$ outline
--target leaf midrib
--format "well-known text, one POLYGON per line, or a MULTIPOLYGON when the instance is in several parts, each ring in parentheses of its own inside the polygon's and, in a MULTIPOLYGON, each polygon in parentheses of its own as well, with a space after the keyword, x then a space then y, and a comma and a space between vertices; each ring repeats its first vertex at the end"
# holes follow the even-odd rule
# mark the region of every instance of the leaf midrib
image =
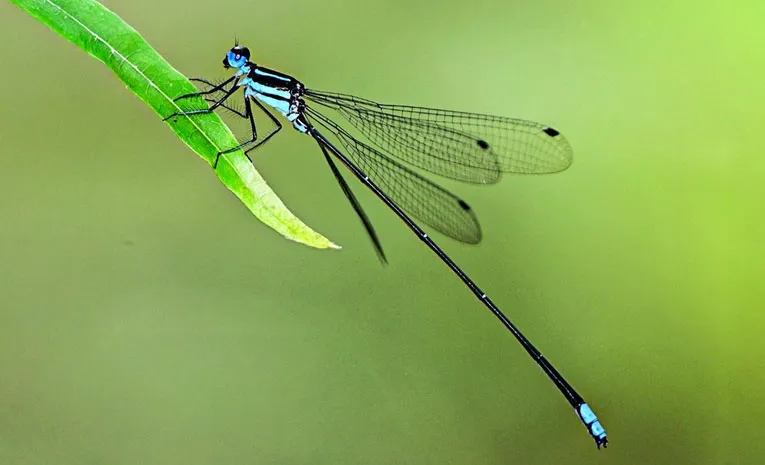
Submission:
MULTIPOLYGON (((140 76, 148 83, 157 90, 166 101, 171 103, 177 110, 182 111, 175 101, 172 99, 134 64, 125 56, 97 33, 88 27, 69 12, 59 5, 50 0, 44 0, 48 3, 59 10, 66 15, 95 38, 104 44, 117 56, 125 63, 126 63, 140 76)), ((220 148, 197 123, 195 120, 187 115, 181 115, 186 117, 196 129, 210 144, 214 148, 220 153, 220 148)), ((238 177, 243 178, 242 174, 228 158, 226 153, 222 155, 240 176, 238 177)))

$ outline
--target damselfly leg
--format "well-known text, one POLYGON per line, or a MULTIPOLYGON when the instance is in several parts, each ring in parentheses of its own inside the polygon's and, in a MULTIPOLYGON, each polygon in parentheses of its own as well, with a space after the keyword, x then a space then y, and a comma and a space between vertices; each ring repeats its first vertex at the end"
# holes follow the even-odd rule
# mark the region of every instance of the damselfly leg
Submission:
POLYGON ((249 120, 251 129, 251 138, 233 147, 222 151, 217 154, 215 161, 213 165, 214 170, 217 166, 218 162, 221 155, 239 150, 253 144, 255 144, 243 151, 248 158, 252 163, 252 158, 248 154, 264 144, 282 129, 281 123, 257 100, 253 100, 258 107, 271 119, 275 126, 264 138, 258 139, 257 129, 249 98, 245 97, 244 100, 245 111, 242 113, 224 104, 222 106, 228 110, 233 111, 236 115, 249 120))
MULTIPOLYGON (((207 108, 195 110, 175 112, 162 119, 165 121, 171 118, 179 116, 187 116, 210 113, 220 106, 230 97, 236 92, 238 88, 235 81, 230 89, 226 90, 223 96, 207 108)), ((201 93, 188 93, 175 98, 174 101, 176 101, 187 98, 195 97, 201 95, 201 93)), ((215 91, 221 90, 219 88, 215 91)))
MULTIPOLYGON (((202 83, 210 88, 203 91, 183 95, 174 99, 175 102, 185 98, 208 95, 213 94, 222 90, 222 87, 229 81, 224 81, 218 84, 212 82, 201 78, 189 78, 190 81, 202 83)), ((220 106, 242 118, 248 118, 247 114, 233 105, 229 105, 225 102, 220 106)), ((218 99, 209 97, 205 97, 205 101, 213 105, 218 99)))
MULTIPOLYGON (((223 81, 218 84, 214 84, 206 80, 198 78, 191 78, 188 80, 192 81, 201 82, 210 86, 210 89, 203 91, 188 93, 174 98, 173 101, 176 102, 188 98, 212 94, 221 90, 229 83, 235 80, 237 80, 237 76, 233 76, 223 81)), ((236 82, 235 82, 232 87, 236 87, 236 82)))
POLYGON ((177 112, 168 116, 165 120, 178 116, 186 116, 210 113, 219 107, 223 108, 241 118, 249 120, 251 134, 250 138, 233 147, 218 152, 213 165, 213 169, 217 168, 220 156, 224 154, 231 153, 249 146, 244 152, 251 162, 250 153, 265 143, 282 129, 282 124, 271 112, 258 101, 244 96, 243 101, 244 111, 240 110, 234 105, 227 104, 228 100, 237 89, 237 81, 228 90, 224 90, 226 85, 233 80, 233 77, 218 84, 199 78, 190 78, 191 81, 202 83, 210 88, 195 93, 191 93, 176 97, 174 101, 195 97, 212 95, 223 93, 219 98, 204 97, 205 101, 211 104, 208 108, 188 111, 177 112), (259 139, 251 105, 252 100, 262 112, 274 123, 274 127, 266 136, 259 139))

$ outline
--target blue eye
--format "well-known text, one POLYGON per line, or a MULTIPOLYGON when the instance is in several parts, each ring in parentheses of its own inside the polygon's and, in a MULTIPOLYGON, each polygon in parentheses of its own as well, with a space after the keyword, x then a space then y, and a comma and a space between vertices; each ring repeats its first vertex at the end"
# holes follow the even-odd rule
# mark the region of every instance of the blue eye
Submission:
POLYGON ((224 66, 237 68, 238 69, 246 65, 249 58, 249 52, 245 49, 235 49, 228 50, 224 59, 224 66))

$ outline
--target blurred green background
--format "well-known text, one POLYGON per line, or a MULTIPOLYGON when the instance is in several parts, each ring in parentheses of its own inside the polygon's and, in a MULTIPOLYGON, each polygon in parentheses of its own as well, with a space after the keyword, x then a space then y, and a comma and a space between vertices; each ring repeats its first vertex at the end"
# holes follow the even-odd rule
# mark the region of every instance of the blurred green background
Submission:
POLYGON ((493 188, 442 182, 468 200, 479 214, 486 239, 476 248, 435 236, 591 403, 610 435, 611 447, 599 453, 567 403, 506 331, 410 232, 370 194, 353 185, 382 236, 391 264, 383 268, 312 141, 287 129, 256 156, 257 167, 288 206, 310 225, 345 247, 340 251, 319 251, 288 242, 257 221, 184 143, 102 65, 6 1, 0 4, 0 100, 0 427, 0 464, 553 464, 759 464, 765 462, 765 361, 763 312, 765 139, 762 134, 765 5, 761 1, 565 2, 560 0, 474 1, 198 1, 112 0, 104 2, 131 24, 176 67, 189 76, 226 77, 219 61, 236 36, 252 49, 254 62, 295 75, 310 87, 359 94, 376 100, 494 113, 546 122, 563 131, 575 148, 575 164, 564 174, 540 177, 509 176, 493 188))

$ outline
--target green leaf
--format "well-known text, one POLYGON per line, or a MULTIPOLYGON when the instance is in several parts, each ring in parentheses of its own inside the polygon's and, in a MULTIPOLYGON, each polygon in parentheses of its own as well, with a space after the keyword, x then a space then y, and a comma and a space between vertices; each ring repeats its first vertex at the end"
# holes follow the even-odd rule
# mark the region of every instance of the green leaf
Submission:
MULTIPOLYGON (((131 27, 115 14, 96 1, 90 0, 10 0, 31 15, 105 64, 140 98, 162 117, 182 110, 172 99, 177 96, 197 91, 191 83, 168 63, 131 27)), ((287 238, 316 248, 340 248, 307 226, 292 214, 270 188, 241 150, 221 156, 215 172, 222 182, 263 222, 287 238)), ((215 113, 169 119, 168 123, 176 134, 191 148, 211 164, 218 152, 237 145, 234 135, 215 113)), ((200 98, 189 100, 202 108, 206 103, 200 98)))

